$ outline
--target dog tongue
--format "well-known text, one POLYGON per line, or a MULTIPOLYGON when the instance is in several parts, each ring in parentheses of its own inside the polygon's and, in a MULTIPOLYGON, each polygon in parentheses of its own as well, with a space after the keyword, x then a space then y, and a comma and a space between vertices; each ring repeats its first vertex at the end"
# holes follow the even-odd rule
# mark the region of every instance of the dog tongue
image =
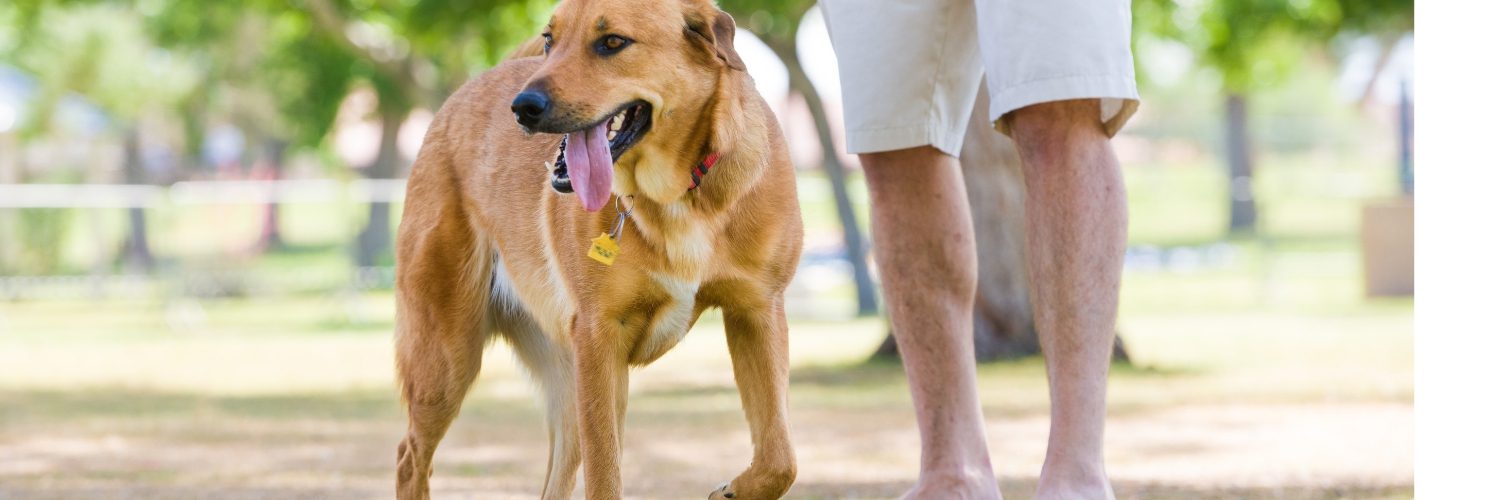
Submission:
POLYGON ((608 130, 608 120, 593 128, 570 133, 568 137, 568 146, 564 153, 572 186, 580 198, 586 210, 592 212, 600 210, 608 201, 611 191, 613 170, 612 159, 607 138, 608 130))

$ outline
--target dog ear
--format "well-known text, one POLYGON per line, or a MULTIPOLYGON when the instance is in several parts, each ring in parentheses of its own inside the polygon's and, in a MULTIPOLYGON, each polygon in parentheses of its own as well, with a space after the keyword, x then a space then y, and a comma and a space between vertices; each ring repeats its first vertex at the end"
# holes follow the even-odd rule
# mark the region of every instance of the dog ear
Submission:
POLYGON ((691 14, 688 17, 686 30, 689 36, 697 39, 706 44, 725 65, 731 69, 745 71, 744 63, 734 49, 734 38, 736 26, 731 16, 725 12, 715 9, 715 18, 710 22, 691 14))

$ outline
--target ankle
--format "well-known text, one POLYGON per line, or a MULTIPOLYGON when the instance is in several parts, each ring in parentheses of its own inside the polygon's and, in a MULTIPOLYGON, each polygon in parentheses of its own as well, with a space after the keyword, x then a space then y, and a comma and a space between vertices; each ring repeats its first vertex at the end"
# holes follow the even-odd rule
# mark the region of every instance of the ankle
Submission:
POLYGON ((903 500, 948 499, 966 499, 999 500, 1001 497, 996 479, 992 470, 987 467, 973 466, 969 467, 922 470, 916 485, 903 496, 903 500))
POLYGON ((1041 499, 1077 499, 1100 500, 1113 499, 1114 495, 1105 471, 1102 459, 1070 460, 1056 460, 1049 458, 1044 463, 1038 484, 1036 498, 1041 499))
POLYGON ((976 432, 947 436, 949 439, 936 443, 925 443, 921 458, 919 480, 930 477, 934 479, 963 481, 976 480, 993 480, 994 474, 982 428, 976 423, 972 428, 976 432))

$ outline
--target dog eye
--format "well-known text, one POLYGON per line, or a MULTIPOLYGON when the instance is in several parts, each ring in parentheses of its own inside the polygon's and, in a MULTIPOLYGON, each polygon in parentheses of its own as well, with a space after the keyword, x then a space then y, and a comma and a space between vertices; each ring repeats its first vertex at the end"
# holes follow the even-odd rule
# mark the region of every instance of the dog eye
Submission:
POLYGON ((596 53, 602 56, 607 56, 615 54, 624 48, 630 45, 633 41, 617 35, 607 35, 597 40, 594 45, 596 53))
POLYGON ((544 53, 550 53, 551 47, 552 49, 553 39, 551 33, 543 33, 542 36, 544 40, 544 53))

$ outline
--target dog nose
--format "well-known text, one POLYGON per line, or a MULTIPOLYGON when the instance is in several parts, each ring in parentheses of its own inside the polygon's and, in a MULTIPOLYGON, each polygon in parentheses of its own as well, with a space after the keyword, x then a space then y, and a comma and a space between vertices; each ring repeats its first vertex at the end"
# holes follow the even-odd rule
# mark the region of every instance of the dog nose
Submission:
POLYGON ((516 96, 512 103, 511 108, 519 124, 528 128, 534 128, 542 119, 550 109, 550 100, 546 94, 536 90, 527 90, 516 96))

